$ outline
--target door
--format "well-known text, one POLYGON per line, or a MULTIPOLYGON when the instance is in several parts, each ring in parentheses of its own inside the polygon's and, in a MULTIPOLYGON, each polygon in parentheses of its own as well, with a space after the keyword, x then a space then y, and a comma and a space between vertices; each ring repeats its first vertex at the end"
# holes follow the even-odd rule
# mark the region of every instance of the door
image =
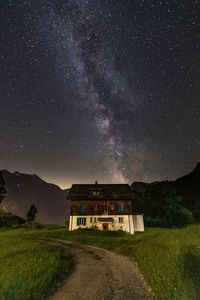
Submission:
POLYGON ((108 230, 108 223, 103 223, 102 226, 103 231, 104 230, 108 230))

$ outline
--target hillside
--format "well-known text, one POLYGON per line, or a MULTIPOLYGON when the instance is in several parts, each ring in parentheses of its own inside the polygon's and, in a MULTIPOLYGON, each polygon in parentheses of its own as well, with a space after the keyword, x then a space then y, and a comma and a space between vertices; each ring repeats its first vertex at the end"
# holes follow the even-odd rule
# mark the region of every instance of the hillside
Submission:
POLYGON ((7 194, 2 204, 5 209, 10 212, 21 217, 24 217, 31 204, 35 204, 38 209, 38 214, 36 219, 38 222, 45 223, 63 224, 69 216, 70 206, 69 200, 66 200, 68 190, 64 190, 60 189, 57 185, 51 184, 46 182, 36 175, 32 175, 20 173, 19 172, 11 173, 7 170, 3 170, 3 177, 5 181, 6 185, 7 194))
POLYGON ((153 186, 154 191, 161 189, 167 182, 171 184, 176 191, 177 195, 181 196, 182 200, 182 205, 193 212, 194 215, 197 220, 200 220, 200 161, 193 171, 186 175, 181 177, 174 181, 165 181, 149 183, 137 182, 133 182, 131 186, 132 190, 135 195, 135 199, 134 204, 135 210, 140 212, 144 212, 147 205, 146 201, 147 201, 145 196, 147 191, 151 191, 153 186))
POLYGON ((186 208, 197 211, 200 213, 200 162, 199 162, 194 170, 190 173, 178 179, 174 182, 174 185, 178 194, 182 196, 183 202, 186 208))

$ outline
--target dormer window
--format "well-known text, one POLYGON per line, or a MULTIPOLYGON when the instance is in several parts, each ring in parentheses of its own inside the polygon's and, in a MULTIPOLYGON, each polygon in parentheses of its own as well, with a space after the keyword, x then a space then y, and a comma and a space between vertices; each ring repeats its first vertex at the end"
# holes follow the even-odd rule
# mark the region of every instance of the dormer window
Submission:
POLYGON ((90 194, 92 196, 102 196, 102 192, 101 191, 93 190, 95 191, 91 191, 90 194))

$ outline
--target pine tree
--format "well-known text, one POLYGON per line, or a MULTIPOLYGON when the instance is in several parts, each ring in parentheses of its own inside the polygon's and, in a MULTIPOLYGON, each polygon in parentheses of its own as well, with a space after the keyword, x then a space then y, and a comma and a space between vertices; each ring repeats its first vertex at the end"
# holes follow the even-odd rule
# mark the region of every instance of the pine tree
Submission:
POLYGON ((36 217, 36 215, 38 212, 38 211, 37 207, 33 204, 32 204, 29 209, 26 215, 26 219, 28 223, 33 223, 36 217))

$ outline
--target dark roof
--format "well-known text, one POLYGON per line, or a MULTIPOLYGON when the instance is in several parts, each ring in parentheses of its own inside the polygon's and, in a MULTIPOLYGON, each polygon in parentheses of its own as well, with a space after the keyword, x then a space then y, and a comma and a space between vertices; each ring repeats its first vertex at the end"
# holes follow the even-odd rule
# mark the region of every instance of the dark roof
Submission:
POLYGON ((97 184, 73 184, 68 195, 68 199, 99 199, 104 198, 102 199, 108 198, 112 199, 113 198, 130 199, 132 194, 130 186, 127 184, 99 184, 95 183, 97 184), (100 192, 99 195, 94 196, 92 193, 93 191, 100 192))

